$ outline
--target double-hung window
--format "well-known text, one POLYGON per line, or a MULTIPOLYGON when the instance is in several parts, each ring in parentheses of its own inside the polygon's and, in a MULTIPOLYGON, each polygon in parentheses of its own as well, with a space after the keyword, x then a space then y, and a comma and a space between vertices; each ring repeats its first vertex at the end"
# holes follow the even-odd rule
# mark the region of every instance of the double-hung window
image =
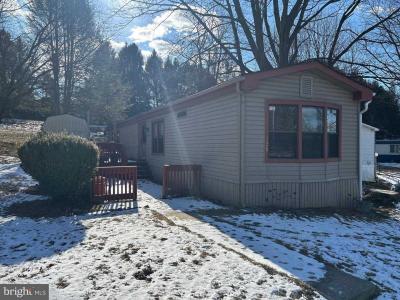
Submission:
POLYGON ((335 158, 339 157, 339 123, 338 119, 339 115, 339 110, 337 109, 331 108, 327 108, 327 136, 328 158, 335 158))
POLYGON ((164 121, 162 120, 157 120, 159 121, 152 122, 152 153, 157 154, 163 154, 164 152, 164 121))
POLYGON ((307 106, 303 106, 302 109, 302 158, 308 159, 317 158, 324 158, 324 109, 320 107, 307 106))
POLYGON ((268 160, 302 161, 319 160, 338 159, 340 152, 340 140, 339 117, 340 111, 338 106, 323 103, 303 102, 294 102, 277 103, 267 103, 267 107, 266 158, 268 160))
POLYGON ((298 153, 297 144, 297 135, 298 121, 297 117, 298 113, 298 107, 289 105, 270 105, 268 110, 269 114, 269 132, 268 136, 269 142, 269 158, 296 158, 298 153))

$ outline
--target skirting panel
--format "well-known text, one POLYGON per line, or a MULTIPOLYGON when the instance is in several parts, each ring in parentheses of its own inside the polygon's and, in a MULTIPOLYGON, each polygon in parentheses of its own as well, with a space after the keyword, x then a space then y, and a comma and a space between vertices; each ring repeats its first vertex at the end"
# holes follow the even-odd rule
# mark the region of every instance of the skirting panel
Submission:
POLYGON ((201 183, 201 194, 206 198, 212 201, 216 201, 229 206, 240 206, 239 184, 222 180, 216 178, 212 178, 204 176, 203 175, 201 183))
POLYGON ((256 183, 246 184, 245 189, 245 198, 243 202, 243 206, 248 207, 269 207, 292 208, 313 208, 334 207, 341 208, 354 207, 359 199, 359 188, 357 179, 339 179, 334 181, 308 182, 276 182, 256 183))

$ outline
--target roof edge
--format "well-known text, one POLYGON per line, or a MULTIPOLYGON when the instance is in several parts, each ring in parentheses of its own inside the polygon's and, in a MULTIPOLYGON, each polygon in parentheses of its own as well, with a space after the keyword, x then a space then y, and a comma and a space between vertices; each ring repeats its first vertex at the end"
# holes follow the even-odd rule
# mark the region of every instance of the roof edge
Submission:
POLYGON ((120 127, 130 124, 154 114, 161 113, 162 111, 171 109, 179 105, 205 96, 222 90, 228 88, 237 83, 242 83, 242 88, 245 90, 252 90, 258 87, 263 79, 275 77, 314 69, 326 74, 328 76, 350 87, 353 92, 353 100, 360 101, 368 101, 372 100, 373 96, 372 90, 366 87, 342 73, 318 61, 313 61, 311 62, 305 62, 280 68, 254 73, 247 74, 236 77, 224 82, 193 94, 168 103, 167 104, 139 114, 118 123, 117 126, 120 127))
POLYGON ((187 103, 191 101, 196 101, 196 100, 213 93, 219 92, 229 88, 245 79, 242 75, 229 80, 196 93, 179 99, 174 101, 169 102, 164 105, 136 115, 118 123, 117 126, 119 127, 133 123, 149 116, 169 110, 173 109, 178 106, 187 103))
POLYGON ((379 129, 373 126, 369 125, 365 123, 363 123, 361 124, 369 129, 374 130, 372 131, 378 132, 379 130, 379 129))
POLYGON ((364 101, 368 101, 373 99, 373 93, 371 89, 354 80, 350 78, 345 74, 336 70, 329 66, 321 62, 317 61, 312 61, 289 66, 275 69, 267 71, 250 74, 245 75, 246 79, 244 84, 244 88, 251 90, 257 88, 261 80, 268 78, 286 75, 288 74, 306 71, 309 70, 317 70, 338 81, 348 86, 352 89, 353 93, 353 100, 364 101))

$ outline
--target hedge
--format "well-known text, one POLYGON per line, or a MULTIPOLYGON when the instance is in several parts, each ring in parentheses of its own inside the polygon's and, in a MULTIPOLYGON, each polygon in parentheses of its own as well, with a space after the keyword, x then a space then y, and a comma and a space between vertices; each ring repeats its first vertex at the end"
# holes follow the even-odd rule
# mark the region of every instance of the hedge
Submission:
POLYGON ((81 137, 64 134, 52 134, 40 133, 21 146, 18 151, 18 155, 21 160, 21 165, 24 170, 39 182, 40 189, 55 200, 62 202, 66 202, 72 206, 81 202, 89 199, 90 185, 90 181, 95 171, 99 157, 99 150, 95 144, 81 137))

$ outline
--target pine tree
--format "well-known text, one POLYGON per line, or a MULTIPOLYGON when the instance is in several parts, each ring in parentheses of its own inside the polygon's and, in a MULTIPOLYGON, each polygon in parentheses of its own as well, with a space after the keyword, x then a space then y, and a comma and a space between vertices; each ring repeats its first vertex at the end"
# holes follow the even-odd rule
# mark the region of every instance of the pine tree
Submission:
POLYGON ((91 70, 87 80, 85 82, 84 87, 80 90, 78 95, 80 100, 77 113, 87 113, 90 117, 90 122, 97 124, 113 124, 117 121, 123 119, 126 106, 126 100, 130 94, 130 88, 122 82, 121 74, 117 62, 116 55, 109 42, 104 42, 95 53, 91 65, 91 70))
POLYGON ((158 107, 166 102, 166 88, 164 80, 165 74, 163 71, 163 62, 161 58, 160 58, 155 50, 153 50, 151 56, 146 60, 145 70, 147 74, 149 89, 150 102, 152 107, 158 107))
POLYGON ((129 97, 127 111, 128 115, 131 116, 149 110, 151 107, 149 99, 147 80, 147 76, 144 69, 144 62, 142 54, 137 45, 133 43, 134 44, 127 45, 119 51, 118 64, 121 71, 123 82, 131 88, 131 96, 129 97))
POLYGON ((173 62, 170 57, 167 57, 164 63, 163 74, 164 81, 166 92, 166 101, 173 101, 180 98, 184 96, 182 89, 182 83, 180 79, 182 78, 182 74, 179 74, 179 70, 180 68, 178 60, 176 58, 173 62))
POLYGON ((375 81, 371 86, 371 87, 375 93, 373 100, 369 107, 368 111, 363 115, 363 122, 373 126, 379 128, 380 132, 377 132, 377 138, 400 138, 400 109, 399 104, 396 98, 396 94, 392 91, 386 90, 375 81))

